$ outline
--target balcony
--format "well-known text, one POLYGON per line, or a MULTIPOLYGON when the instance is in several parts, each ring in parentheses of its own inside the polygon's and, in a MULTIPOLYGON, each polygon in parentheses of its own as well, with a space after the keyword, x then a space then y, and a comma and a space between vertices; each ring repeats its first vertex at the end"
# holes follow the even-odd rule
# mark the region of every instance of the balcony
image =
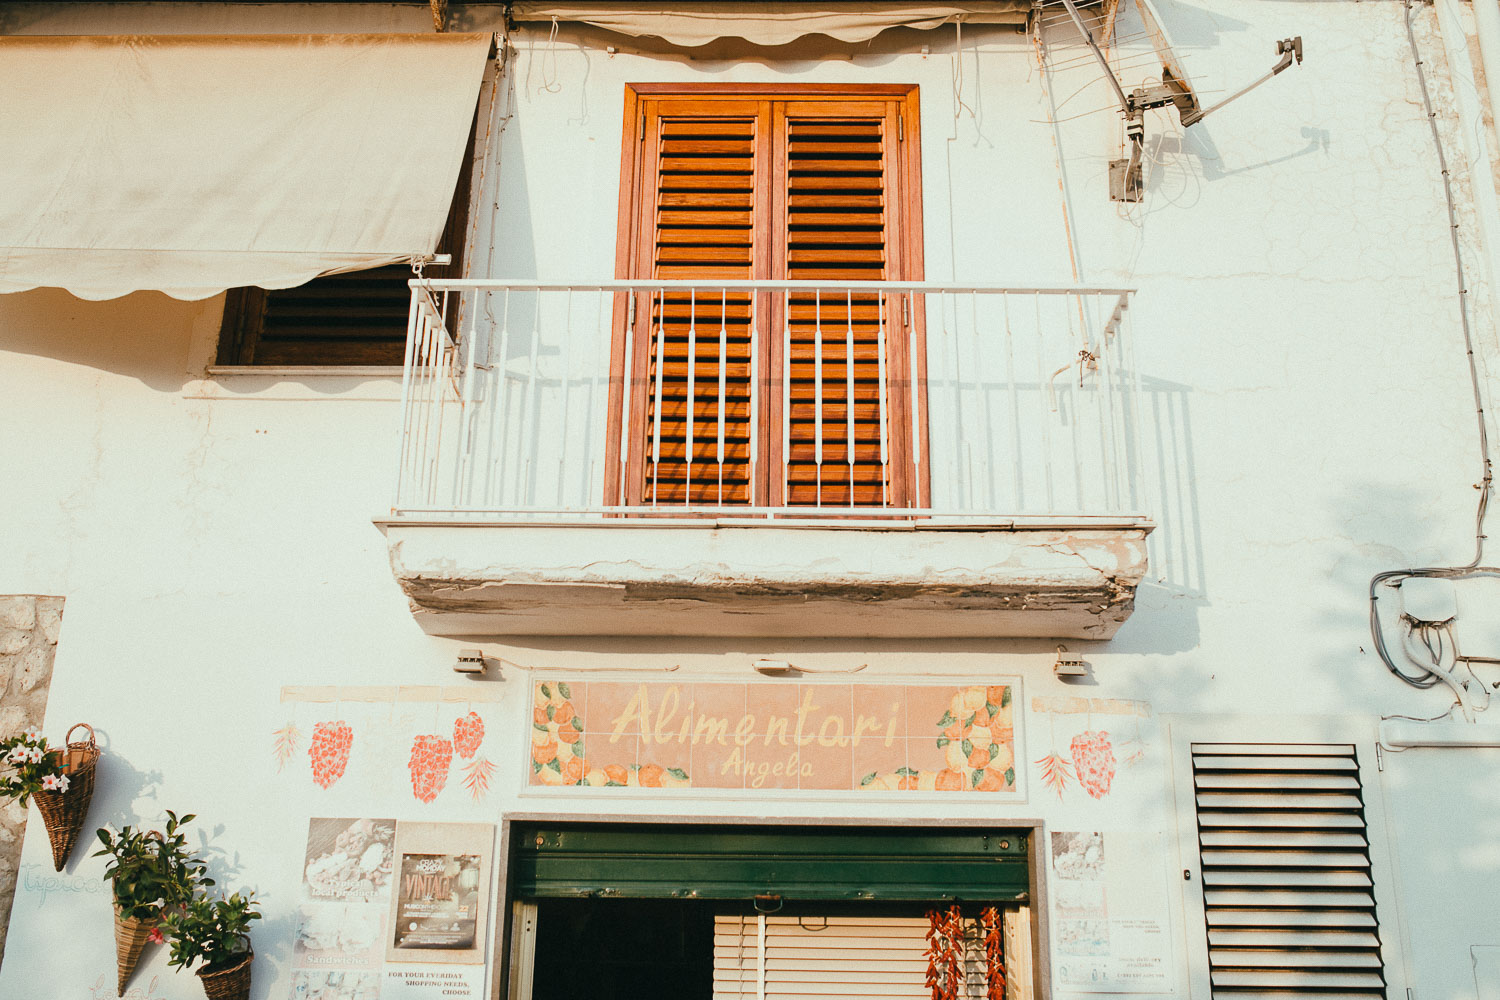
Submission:
POLYGON ((394 572, 424 630, 441 635, 650 635, 1108 638, 1127 617, 1146 566, 1139 388, 1130 355, 1129 290, 1073 287, 1015 288, 912 282, 722 282, 413 280, 394 504, 377 523, 386 535, 394 572))

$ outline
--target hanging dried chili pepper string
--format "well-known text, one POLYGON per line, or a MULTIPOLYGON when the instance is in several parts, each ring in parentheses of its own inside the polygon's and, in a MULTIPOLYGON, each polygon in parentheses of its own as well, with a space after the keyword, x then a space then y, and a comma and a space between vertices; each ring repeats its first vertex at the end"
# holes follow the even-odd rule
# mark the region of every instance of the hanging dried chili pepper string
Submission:
POLYGON ((962 915, 959 907, 955 904, 946 910, 928 910, 929 928, 926 935, 928 962, 926 984, 933 1000, 959 1000, 963 977, 963 949, 964 937, 962 915))
POLYGON ((980 919, 986 966, 987 1000, 1004 1000, 1006 991, 1006 976, 1004 965, 1002 934, 1002 921, 999 909, 992 906, 982 910, 980 919))

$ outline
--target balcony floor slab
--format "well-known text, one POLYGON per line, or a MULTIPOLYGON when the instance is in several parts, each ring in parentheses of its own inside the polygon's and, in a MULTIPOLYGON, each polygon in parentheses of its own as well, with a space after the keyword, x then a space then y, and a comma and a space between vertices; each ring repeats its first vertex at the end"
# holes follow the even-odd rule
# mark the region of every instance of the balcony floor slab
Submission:
POLYGON ((413 522, 397 519, 376 522, 386 534, 393 572, 423 630, 439 636, 626 635, 841 637, 1024 637, 1108 639, 1131 614, 1136 586, 1146 572, 1146 522, 1120 527, 1037 528, 934 525, 904 522, 848 527, 679 521, 668 524, 622 520, 560 524, 540 522, 413 522))

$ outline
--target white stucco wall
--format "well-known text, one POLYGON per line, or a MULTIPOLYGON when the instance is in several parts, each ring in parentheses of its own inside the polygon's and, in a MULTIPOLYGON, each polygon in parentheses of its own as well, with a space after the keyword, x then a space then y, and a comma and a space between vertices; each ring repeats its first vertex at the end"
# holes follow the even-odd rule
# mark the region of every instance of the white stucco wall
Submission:
MULTIPOLYGON (((634 81, 904 82, 921 86, 927 278, 956 281, 1117 283, 1138 287, 1133 330, 1149 411, 1151 570, 1117 639, 1084 649, 1094 681, 1071 688, 1052 678, 1053 644, 1044 641, 603 639, 481 642, 488 655, 544 671, 605 667, 743 682, 759 656, 835 671, 868 664, 859 680, 1022 677, 1025 698, 1073 695, 1146 701, 1157 715, 1262 714, 1271 740, 1281 713, 1339 716, 1438 715, 1449 700, 1391 680, 1370 649, 1366 587, 1375 571, 1470 558, 1478 456, 1441 181, 1407 43, 1402 4, 1156 0, 1207 102, 1267 70, 1275 39, 1301 33, 1308 61, 1185 134, 1166 113, 1148 115, 1147 199, 1131 207, 1108 201, 1105 175, 1121 139, 1106 87, 1067 30, 1045 32, 1054 70, 1044 75, 1026 36, 978 28, 963 32, 962 93, 956 94, 955 31, 892 32, 860 47, 804 42, 770 56, 719 46, 690 56, 581 29, 519 33, 495 116, 504 126, 482 191, 472 275, 598 278, 612 276, 623 84, 634 81)), ((68 599, 48 713, 49 733, 89 720, 107 748, 89 824, 154 822, 165 808, 198 813, 222 882, 258 889, 268 917, 257 933, 256 997, 285 997, 307 816, 368 815, 495 821, 509 811, 930 819, 1043 817, 1053 829, 1172 830, 1164 873, 1179 866, 1165 736, 1153 722, 1143 732, 1149 753, 1106 800, 1052 801, 1032 773, 1027 803, 779 797, 541 797, 521 791, 531 683, 515 665, 494 682, 495 792, 481 804, 451 795, 421 807, 400 783, 370 770, 326 791, 278 775, 269 751, 284 685, 451 685, 457 641, 426 637, 407 611, 372 519, 389 510, 399 413, 396 381, 335 376, 205 378, 222 303, 180 303, 150 292, 99 304, 41 290, 0 299, 0 594, 48 592, 68 599)), ((1464 948, 1500 942, 1486 915, 1498 884, 1487 846, 1500 822, 1500 801, 1481 790, 1494 762, 1465 751, 1418 751, 1388 763, 1389 834, 1400 878, 1397 926, 1419 1000, 1463 1000, 1476 994, 1464 948)), ((55 877, 39 822, 27 836, 0 995, 108 996, 114 962, 101 861, 81 856, 55 877)), ((57 9, 20 3, 0 17, 0 31, 426 30, 423 9, 264 9, 152 5, 57 9)), ((136 978, 141 997, 195 997, 200 987, 153 955, 136 978)), ((1465 652, 1500 656, 1494 629, 1477 630, 1485 594, 1459 591, 1465 652)), ((1412 14, 1438 97, 1452 88, 1431 8, 1412 14)), ((1474 270, 1475 328, 1482 363, 1498 353, 1484 273, 1474 270)), ((1151 72, 1136 38, 1118 51, 1127 83, 1151 72)), ((1025 767, 1046 752, 1047 713, 1031 713, 1025 767)), ((1483 127, 1438 104, 1445 136, 1483 127)), ((1173 956, 1180 971, 1194 930, 1186 928, 1173 956)), ((1453 153, 1462 198, 1471 179, 1453 153)), ((444 726, 457 703, 431 709, 444 726)))

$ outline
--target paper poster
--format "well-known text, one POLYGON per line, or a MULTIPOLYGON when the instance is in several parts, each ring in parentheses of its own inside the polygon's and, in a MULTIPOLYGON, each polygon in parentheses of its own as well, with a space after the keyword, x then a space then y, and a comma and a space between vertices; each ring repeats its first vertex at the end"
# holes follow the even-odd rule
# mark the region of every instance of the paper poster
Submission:
POLYGON ((426 949, 467 950, 475 948, 478 911, 480 906, 479 885, 480 857, 476 854, 448 855, 442 854, 402 853, 393 947, 398 950, 426 949))
POLYGON ((1160 833, 1105 833, 1095 832, 1052 832, 1051 837, 1051 892, 1057 985, 1085 992, 1118 993, 1165 993, 1174 991, 1166 872, 1163 865, 1165 846, 1160 833))
POLYGON ((414 963, 483 964, 485 913, 494 826, 487 824, 430 823, 398 823, 396 842, 397 878, 391 909, 391 932, 387 937, 386 960, 391 963, 414 963))
POLYGON ((380 1000, 449 1000, 467 998, 482 1000, 488 995, 483 966, 430 967, 412 966, 408 967, 388 967, 380 1000))
POLYGON ((299 899, 297 932, 292 951, 291 1000, 414 1000, 421 997, 483 997, 485 916, 493 826, 485 824, 406 823, 387 818, 316 818, 309 821, 299 899), (408 968, 406 962, 432 963, 408 968))

